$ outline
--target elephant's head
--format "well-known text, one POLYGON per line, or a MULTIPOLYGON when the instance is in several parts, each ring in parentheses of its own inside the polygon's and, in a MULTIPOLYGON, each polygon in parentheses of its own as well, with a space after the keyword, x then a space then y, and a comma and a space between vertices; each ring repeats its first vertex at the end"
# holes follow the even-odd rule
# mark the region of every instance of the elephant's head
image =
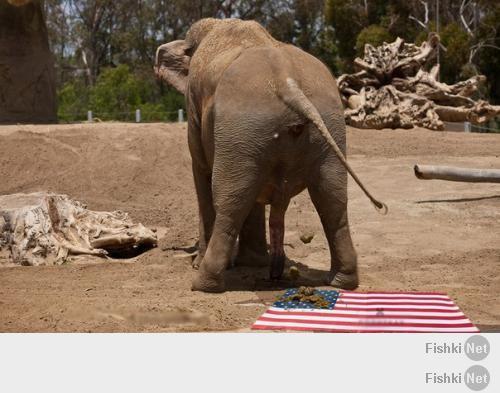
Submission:
POLYGON ((220 21, 212 18, 207 18, 199 21, 192 25, 186 35, 186 39, 173 41, 159 46, 156 52, 154 71, 158 78, 162 79, 181 93, 185 95, 189 70, 189 63, 197 48, 203 39, 218 22, 220 21))
POLYGON ((189 64, 191 56, 190 50, 190 45, 184 40, 176 40, 162 45, 158 47, 156 54, 154 70, 158 78, 162 79, 181 93, 185 94, 187 83, 187 78, 189 70, 189 64))

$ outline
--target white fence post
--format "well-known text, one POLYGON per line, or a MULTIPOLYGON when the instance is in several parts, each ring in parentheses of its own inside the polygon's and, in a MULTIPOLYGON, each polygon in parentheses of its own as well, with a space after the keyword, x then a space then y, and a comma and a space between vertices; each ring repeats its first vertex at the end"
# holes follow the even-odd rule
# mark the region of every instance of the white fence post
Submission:
POLYGON ((184 122, 184 114, 183 109, 179 109, 178 112, 178 122, 184 122))
POLYGON ((93 115, 91 110, 88 110, 87 115, 87 121, 89 122, 93 122, 93 115))
POLYGON ((135 114, 135 119, 136 123, 140 123, 141 121, 141 113, 140 109, 136 109, 135 114))
POLYGON ((471 123, 469 122, 464 122, 464 132, 471 132, 471 123))

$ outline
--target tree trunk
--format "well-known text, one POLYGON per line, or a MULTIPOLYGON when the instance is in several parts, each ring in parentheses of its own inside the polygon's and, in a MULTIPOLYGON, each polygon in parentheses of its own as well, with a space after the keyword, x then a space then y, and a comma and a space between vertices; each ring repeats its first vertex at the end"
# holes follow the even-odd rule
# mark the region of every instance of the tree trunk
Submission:
POLYGON ((425 180, 434 179, 462 182, 472 182, 495 183, 500 183, 500 170, 492 169, 475 169, 443 166, 421 165, 414 165, 414 171, 417 178, 425 180))
POLYGON ((52 55, 49 49, 48 35, 43 12, 43 2, 39 0, 0 0, 0 123, 24 123, 28 122, 39 123, 49 123, 57 121, 56 108, 56 97, 54 64, 52 55))

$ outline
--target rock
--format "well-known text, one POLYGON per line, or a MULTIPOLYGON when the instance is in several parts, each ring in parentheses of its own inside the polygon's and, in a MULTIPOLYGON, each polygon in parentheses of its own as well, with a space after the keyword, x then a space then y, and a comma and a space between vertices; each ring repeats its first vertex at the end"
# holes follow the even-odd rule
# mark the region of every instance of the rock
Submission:
POLYGON ((296 281, 300 276, 300 273, 297 267, 295 266, 291 266, 289 269, 289 276, 292 281, 296 281))
POLYGON ((300 240, 305 244, 307 244, 311 242, 314 237, 314 233, 304 233, 300 235, 300 240))

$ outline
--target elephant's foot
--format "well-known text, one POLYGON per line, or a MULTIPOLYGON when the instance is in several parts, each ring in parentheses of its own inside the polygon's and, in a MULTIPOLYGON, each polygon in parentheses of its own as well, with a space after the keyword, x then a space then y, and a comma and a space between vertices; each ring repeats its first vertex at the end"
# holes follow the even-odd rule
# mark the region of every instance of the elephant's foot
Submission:
POLYGON ((220 293, 225 291, 224 274, 215 275, 211 273, 204 269, 202 265, 198 271, 192 283, 192 290, 197 291, 215 293, 220 293))
POLYGON ((352 273, 348 274, 339 272, 330 272, 327 284, 333 287, 342 289, 351 290, 357 288, 359 284, 357 272, 352 273))
POLYGON ((263 253, 258 253, 254 251, 250 250, 246 250, 244 251, 240 251, 236 257, 235 262, 235 266, 259 267, 269 266, 270 261, 269 255, 267 252, 263 253))

